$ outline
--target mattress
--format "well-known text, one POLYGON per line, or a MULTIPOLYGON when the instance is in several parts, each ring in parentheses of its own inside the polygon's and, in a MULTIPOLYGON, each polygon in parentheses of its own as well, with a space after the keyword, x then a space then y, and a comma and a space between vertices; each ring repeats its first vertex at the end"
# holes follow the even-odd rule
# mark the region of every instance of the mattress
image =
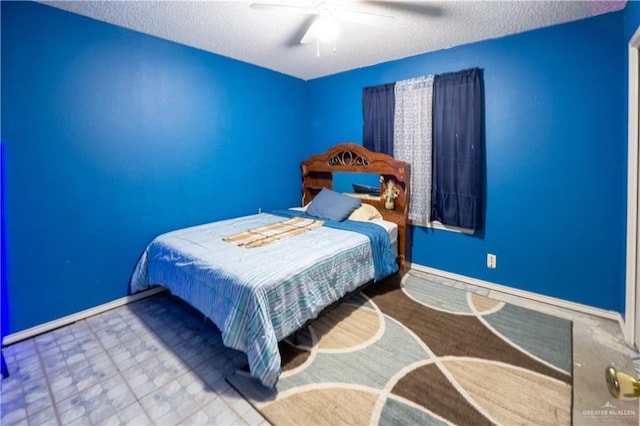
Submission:
MULTIPOLYGON (((391 245, 393 253, 396 258, 398 254, 398 227, 396 223, 382 219, 376 219, 369 221, 383 227, 387 232, 389 236, 391 245)), ((289 210, 298 211, 304 211, 304 208, 300 207, 294 207, 289 210)))
POLYGON ((371 221, 371 222, 383 227, 387 232, 389 236, 391 245, 393 252, 395 258, 398 254, 398 228, 397 224, 383 219, 375 219, 371 221))
POLYGON ((397 226, 384 220, 372 224, 352 222, 353 226, 370 228, 377 236, 376 242, 365 234, 324 226, 278 242, 255 248, 244 248, 222 240, 226 236, 283 220, 282 216, 263 213, 198 226, 170 232, 156 237, 146 248, 137 264, 131 279, 131 291, 136 292, 154 285, 162 285, 210 318, 219 328, 226 346, 245 352, 248 358, 251 374, 260 379, 265 386, 274 386, 280 373, 280 357, 276 343, 318 315, 323 309, 377 276, 378 272, 374 264, 382 252, 385 264, 397 267, 391 241, 397 241, 397 226))

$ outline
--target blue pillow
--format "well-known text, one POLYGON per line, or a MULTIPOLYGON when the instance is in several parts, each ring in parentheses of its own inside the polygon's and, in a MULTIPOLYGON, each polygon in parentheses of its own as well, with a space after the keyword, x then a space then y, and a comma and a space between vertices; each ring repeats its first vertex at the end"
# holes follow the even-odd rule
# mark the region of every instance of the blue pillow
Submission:
POLYGON ((360 207, 361 203, 359 199, 347 196, 336 192, 324 187, 316 196, 307 208, 306 213, 312 216, 337 221, 344 221, 356 208, 360 207))

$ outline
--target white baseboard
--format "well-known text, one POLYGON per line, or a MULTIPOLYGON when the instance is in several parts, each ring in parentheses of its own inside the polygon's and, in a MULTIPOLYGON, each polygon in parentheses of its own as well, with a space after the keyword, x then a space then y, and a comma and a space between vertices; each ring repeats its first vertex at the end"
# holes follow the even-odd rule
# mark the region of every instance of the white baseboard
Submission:
POLYGON ((156 287, 145 291, 128 296, 85 310, 24 330, 5 336, 2 341, 2 347, 10 345, 26 339, 34 337, 41 334, 73 323, 104 312, 139 300, 167 290, 162 287, 156 287))
POLYGON ((415 270, 436 275, 491 290, 540 302, 553 306, 599 317, 611 320, 618 322, 623 333, 625 329, 624 320, 621 313, 602 309, 565 300, 551 297, 510 287, 441 270, 430 267, 412 263, 410 268, 415 270))

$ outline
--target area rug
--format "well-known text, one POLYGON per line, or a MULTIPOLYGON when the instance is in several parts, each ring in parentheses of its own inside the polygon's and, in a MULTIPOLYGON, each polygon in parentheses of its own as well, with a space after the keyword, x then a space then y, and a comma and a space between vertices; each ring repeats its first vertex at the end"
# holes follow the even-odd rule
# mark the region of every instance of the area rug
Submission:
POLYGON ((491 299, 428 280, 422 274, 409 272, 402 277, 396 277, 374 284, 328 313, 280 345, 283 372, 275 389, 267 389, 245 371, 238 371, 226 378, 273 425, 353 425, 360 424, 401 425, 434 425, 529 424, 570 425, 572 418, 572 325, 570 321, 491 299))

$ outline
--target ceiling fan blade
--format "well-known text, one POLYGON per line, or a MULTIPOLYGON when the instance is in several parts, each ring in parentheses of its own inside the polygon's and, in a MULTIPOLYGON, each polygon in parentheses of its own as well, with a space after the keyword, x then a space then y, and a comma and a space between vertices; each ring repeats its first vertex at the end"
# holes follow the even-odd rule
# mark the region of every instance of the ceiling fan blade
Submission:
POLYGON ((286 46, 292 48, 300 45, 301 40, 307 32, 312 24, 317 17, 314 15, 303 15, 300 19, 300 23, 296 25, 295 29, 290 33, 287 39, 286 46))
POLYGON ((442 7, 435 4, 439 2, 400 1, 396 0, 392 1, 363 0, 363 4, 371 5, 377 8, 384 9, 393 12, 405 12, 427 16, 434 17, 438 17, 444 14, 442 7))
POLYGON ((300 40, 300 44, 305 44, 313 42, 315 39, 315 31, 314 26, 316 22, 317 21, 313 21, 313 23, 309 26, 307 30, 303 36, 300 40))
POLYGON ((249 6, 255 10, 263 10, 270 11, 285 12, 307 14, 314 13, 313 9, 305 6, 298 6, 281 4, 261 3, 253 3, 249 6))
POLYGON ((351 22, 367 25, 376 26, 381 26, 386 24, 395 19, 392 15, 385 15, 373 13, 356 11, 351 11, 339 9, 335 13, 336 17, 341 20, 351 22))

